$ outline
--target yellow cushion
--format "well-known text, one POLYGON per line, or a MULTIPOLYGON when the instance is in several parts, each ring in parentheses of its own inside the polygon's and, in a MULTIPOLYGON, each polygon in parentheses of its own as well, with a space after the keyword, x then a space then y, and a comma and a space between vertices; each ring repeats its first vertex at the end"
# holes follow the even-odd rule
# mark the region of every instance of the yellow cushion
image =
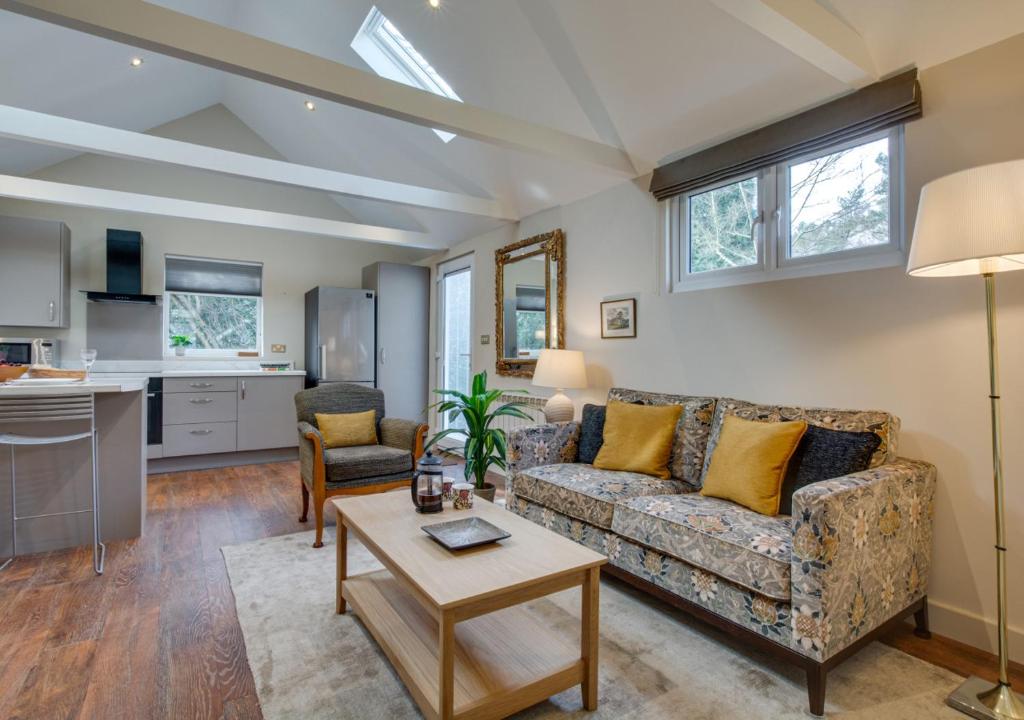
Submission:
POLYGON ((778 514, 783 482, 788 464, 807 428, 805 421, 769 422, 750 421, 734 416, 726 416, 703 483, 702 495, 729 500, 764 515, 773 516, 778 514))
POLYGON ((374 445, 378 444, 375 419, 375 411, 371 409, 365 412, 333 414, 315 413, 317 425, 324 440, 324 444, 328 448, 374 445))
POLYGON ((668 466, 676 428, 682 409, 680 405, 649 406, 612 401, 607 405, 603 436, 603 444, 594 461, 593 466, 602 469, 636 472, 666 479, 670 477, 668 466))

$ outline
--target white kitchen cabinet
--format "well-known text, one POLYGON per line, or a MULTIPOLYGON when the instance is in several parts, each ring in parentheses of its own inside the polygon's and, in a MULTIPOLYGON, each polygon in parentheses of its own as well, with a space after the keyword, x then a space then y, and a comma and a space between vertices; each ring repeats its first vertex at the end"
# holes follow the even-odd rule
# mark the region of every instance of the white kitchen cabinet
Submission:
POLYGON ((63 222, 11 217, 0 217, 0 325, 34 327, 67 328, 70 323, 70 231, 63 222))
POLYGON ((294 395, 303 389, 303 378, 299 376, 289 376, 277 377, 271 375, 255 377, 238 377, 237 438, 237 451, 293 447, 298 446, 294 395))

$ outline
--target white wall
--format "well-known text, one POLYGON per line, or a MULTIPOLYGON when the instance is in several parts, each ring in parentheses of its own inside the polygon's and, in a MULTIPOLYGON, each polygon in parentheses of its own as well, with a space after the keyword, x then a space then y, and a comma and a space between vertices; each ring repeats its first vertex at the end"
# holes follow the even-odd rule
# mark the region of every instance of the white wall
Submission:
MULTIPOLYGON (((994 648, 995 584, 984 303, 982 279, 912 279, 896 268, 680 294, 663 293, 658 277, 663 245, 657 229, 657 205, 648 193, 646 177, 569 205, 548 210, 454 248, 448 256, 475 252, 474 368, 493 374, 495 344, 480 346, 479 334, 494 334, 493 250, 509 242, 560 227, 567 235, 567 347, 585 351, 591 387, 575 394, 576 401, 602 401, 610 385, 680 393, 736 396, 750 401, 888 410, 903 418, 900 454, 938 465, 933 574, 929 591, 934 630, 980 647, 994 648), (598 307, 601 300, 635 295, 638 306, 638 338, 600 340, 598 307)), ((906 185, 908 232, 912 229, 920 187, 926 181, 961 168, 1024 156, 1020 119, 1024 115, 1024 35, 922 72, 925 117, 906 128, 906 185)), ((1024 273, 1009 273, 998 277, 1009 539, 1012 656, 1024 661, 1024 445, 1019 440, 1024 434, 1024 273)), ((521 378, 493 378, 495 386, 521 387, 521 378)))
MULTIPOLYGON (((0 336, 56 337, 63 340, 64 360, 77 360, 78 349, 86 346, 86 314, 88 306, 79 290, 105 290, 105 236, 107 228, 138 230, 144 235, 143 290, 154 295, 163 292, 163 256, 168 253, 264 262, 264 358, 268 361, 293 361, 303 368, 304 292, 317 285, 361 287, 361 268, 376 261, 412 262, 425 256, 423 251, 325 237, 215 223, 0 199, 0 214, 61 220, 67 223, 72 231, 71 328, 63 330, 0 327, 0 336), (270 354, 270 344, 286 344, 286 354, 270 354)), ((346 220, 353 218, 326 194, 220 176, 204 172, 85 154, 46 169, 33 176, 43 179, 346 220)), ((279 159, 273 149, 220 104, 155 129, 153 134, 279 159)))

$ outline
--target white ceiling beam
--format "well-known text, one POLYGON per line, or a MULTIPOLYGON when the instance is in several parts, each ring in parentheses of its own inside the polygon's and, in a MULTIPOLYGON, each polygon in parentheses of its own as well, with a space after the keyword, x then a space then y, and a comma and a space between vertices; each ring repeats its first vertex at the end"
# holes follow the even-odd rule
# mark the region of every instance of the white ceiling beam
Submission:
POLYGON ((859 88, 878 80, 877 70, 863 38, 853 29, 814 0, 711 0, 715 5, 816 67, 849 86, 859 88))
POLYGON ((578 163, 584 163, 631 176, 637 173, 627 153, 622 149, 420 90, 305 52, 139 0, 0 0, 2 9, 277 86, 431 128, 441 129, 488 143, 578 163))
POLYGON ((176 165, 269 182, 407 205, 483 216, 505 220, 516 220, 514 214, 499 201, 275 160, 66 118, 0 104, 0 136, 19 140, 96 153, 108 156, 176 165))
POLYGON ((216 222, 377 243, 429 249, 441 249, 443 245, 426 233, 285 213, 69 184, 5 175, 0 175, 0 197, 80 207, 216 222))

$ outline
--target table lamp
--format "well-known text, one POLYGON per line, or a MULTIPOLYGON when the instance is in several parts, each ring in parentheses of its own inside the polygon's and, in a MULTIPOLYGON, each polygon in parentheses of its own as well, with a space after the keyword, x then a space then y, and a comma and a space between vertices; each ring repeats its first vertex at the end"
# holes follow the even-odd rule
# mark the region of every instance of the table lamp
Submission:
POLYGON ((572 400, 564 394, 563 389, 584 388, 587 384, 585 363, 582 351, 555 349, 542 349, 539 354, 531 384, 541 387, 556 388, 556 393, 547 402, 543 409, 547 422, 563 422, 572 420, 574 416, 574 408, 572 400))
POLYGON ((1024 700, 1011 689, 1008 672, 1006 548, 1001 443, 999 373, 995 295, 995 273, 1024 269, 1024 159, 968 169, 932 181, 922 188, 907 271, 910 275, 924 277, 945 277, 980 274, 984 279, 987 316, 992 448, 994 487, 998 616, 998 682, 995 686, 979 677, 970 677, 947 698, 949 705, 973 717, 1006 720, 1024 720, 1024 700))

